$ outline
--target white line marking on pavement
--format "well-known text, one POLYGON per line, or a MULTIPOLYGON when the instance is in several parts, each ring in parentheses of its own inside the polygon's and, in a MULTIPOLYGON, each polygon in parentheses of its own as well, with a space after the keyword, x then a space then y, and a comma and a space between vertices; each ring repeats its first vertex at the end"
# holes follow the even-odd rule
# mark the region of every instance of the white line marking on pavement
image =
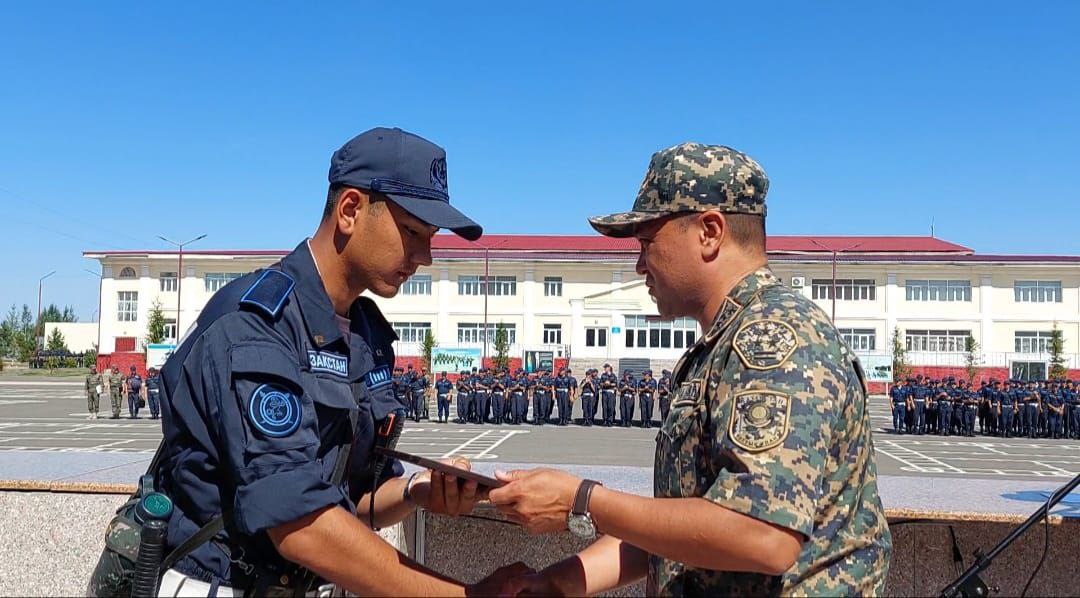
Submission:
POLYGON ((0 387, 5 386, 85 386, 85 381, 12 381, 0 381, 0 387))
POLYGON ((1032 461, 1034 464, 1052 471, 1057 475, 1067 476, 1071 476, 1076 475, 1073 473, 1052 465, 1050 465, 1043 461, 1032 461))
POLYGON ((21 404, 44 403, 48 401, 42 400, 10 400, 4 399, 0 401, 0 406, 14 405, 21 404))
POLYGON ((497 440, 484 450, 474 456, 475 459, 494 458, 497 456, 489 452, 516 434, 525 434, 529 432, 525 431, 509 431, 501 438, 497 440))
POLYGON ((492 432, 488 430, 467 440, 445 454, 440 458, 448 458, 461 451, 472 444, 483 438, 492 432))

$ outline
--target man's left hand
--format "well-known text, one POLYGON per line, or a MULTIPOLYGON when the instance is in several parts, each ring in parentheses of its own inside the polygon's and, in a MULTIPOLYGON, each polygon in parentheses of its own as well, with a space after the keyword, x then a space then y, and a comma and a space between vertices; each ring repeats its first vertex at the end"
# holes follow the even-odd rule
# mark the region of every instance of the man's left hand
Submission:
MULTIPOLYGON (((429 471, 422 475, 427 479, 416 480, 412 489, 412 495, 417 505, 435 513, 454 516, 471 513, 480 498, 477 481, 461 480, 454 476, 435 471, 429 471)), ((443 463, 467 470, 471 470, 471 465, 468 460, 461 458, 441 459, 443 463)))
POLYGON ((542 468, 533 470, 519 470, 506 473, 496 471, 496 478, 508 482, 505 486, 489 491, 488 498, 504 514, 512 521, 521 525, 534 534, 549 533, 567 530, 567 517, 573 505, 574 498, 582 480, 563 471, 542 468))

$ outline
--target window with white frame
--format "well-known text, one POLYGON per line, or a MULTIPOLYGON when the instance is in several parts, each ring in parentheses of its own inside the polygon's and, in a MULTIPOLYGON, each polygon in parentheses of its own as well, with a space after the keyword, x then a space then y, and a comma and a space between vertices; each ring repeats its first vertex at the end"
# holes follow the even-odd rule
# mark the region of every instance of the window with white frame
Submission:
POLYGON ((907 280, 905 286, 906 301, 915 301, 970 302, 972 298, 971 284, 970 280, 907 280))
POLYGON ((432 295, 432 279, 431 275, 418 274, 414 274, 402 285, 400 291, 402 295, 432 295))
POLYGON ((856 351, 862 351, 867 352, 876 350, 876 330, 871 328, 870 329, 856 328, 841 328, 837 330, 850 348, 856 351))
POLYGON ((243 273, 219 273, 209 272, 204 275, 205 286, 205 290, 212 293, 217 291, 232 281, 242 277, 243 273))
MULTIPOLYGON (((483 331, 485 326, 481 323, 458 323, 457 328, 458 333, 457 336, 459 343, 479 343, 484 342, 484 338, 483 331)), ((508 344, 512 344, 516 343, 516 324, 497 324, 489 323, 487 327, 488 337, 488 342, 494 342, 496 329, 501 326, 506 331, 508 344)))
POLYGON ((176 292, 178 289, 178 281, 176 272, 162 272, 159 274, 160 292, 176 292))
POLYGON ((562 296, 563 292, 563 281, 562 277, 544 277, 544 296, 562 296))
MULTIPOLYGON (((488 276, 487 291, 489 295, 496 296, 511 296, 516 295, 516 276, 488 276)), ((458 278, 458 295, 483 295, 483 276, 473 275, 460 275, 458 278)))
POLYGON ((1058 303, 1062 302, 1062 285, 1061 281, 1023 281, 1017 280, 1014 284, 1014 301, 1019 302, 1043 303, 1054 302, 1058 303))
MULTIPOLYGON (((876 301, 876 282, 872 279, 836 279, 836 299, 842 301, 876 301)), ((832 299, 833 279, 812 279, 812 298, 816 300, 823 300, 832 299)))
POLYGON ((1052 331, 1018 331, 1014 332, 1015 351, 1019 353, 1048 353, 1052 336, 1052 331))
POLYGON ((401 342, 412 343, 422 343, 427 333, 431 331, 431 322, 393 322, 392 327, 401 342))
POLYGON ((118 294, 118 314, 117 319, 121 322, 133 322, 137 321, 138 303, 138 292, 132 291, 120 291, 118 294))
POLYGON ((587 327, 585 330, 585 346, 590 347, 607 347, 607 337, 608 331, 607 327, 587 327))
POLYGON ((120 271, 118 278, 125 279, 131 279, 136 278, 136 272, 133 267, 127 266, 129 267, 123 267, 120 271))
POLYGON ((164 325, 164 335, 166 339, 171 340, 175 342, 178 339, 177 334, 177 325, 175 319, 166 319, 164 325))
POLYGON ((625 319, 625 346, 629 348, 687 348, 694 344, 697 336, 697 325, 694 319, 686 317, 676 319, 672 321, 661 321, 660 316, 628 315, 625 319))
POLYGON ((905 335, 905 345, 907 351, 926 352, 961 352, 965 350, 966 339, 971 336, 971 330, 906 330, 905 335))
POLYGON ((561 324, 543 324, 543 344, 562 344, 562 329, 561 324))

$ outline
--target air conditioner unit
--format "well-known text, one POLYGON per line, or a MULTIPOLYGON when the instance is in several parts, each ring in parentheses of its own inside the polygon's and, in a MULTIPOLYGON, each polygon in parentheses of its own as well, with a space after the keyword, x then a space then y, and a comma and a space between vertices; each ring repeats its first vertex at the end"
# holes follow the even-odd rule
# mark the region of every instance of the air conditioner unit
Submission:
POLYGON ((805 277, 792 277, 790 285, 793 288, 801 288, 805 286, 805 277))

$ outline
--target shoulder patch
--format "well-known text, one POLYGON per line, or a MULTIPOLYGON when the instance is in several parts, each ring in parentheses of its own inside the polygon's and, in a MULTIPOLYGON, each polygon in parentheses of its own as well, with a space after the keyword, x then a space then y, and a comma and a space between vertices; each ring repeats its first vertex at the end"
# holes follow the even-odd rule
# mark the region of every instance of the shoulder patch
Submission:
POLYGON ((744 323, 736 333, 733 342, 734 349, 746 367, 755 370, 770 370, 781 366, 788 359, 798 346, 798 338, 794 328, 785 322, 775 319, 760 319, 744 323))
POLYGON ((293 278, 279 270, 270 268, 265 270, 248 289, 239 301, 240 305, 252 307, 271 318, 277 318, 285 301, 295 284, 293 278))
POLYGON ((753 390, 736 393, 732 401, 733 410, 729 425, 729 434, 733 443, 749 452, 759 452, 771 449, 782 444, 789 432, 790 422, 791 398, 782 392, 753 390))
POLYGON ((302 409, 299 398, 285 387, 277 384, 262 384, 253 393, 249 403, 248 416, 253 426, 266 436, 278 438, 291 435, 299 426, 302 415, 302 409))

